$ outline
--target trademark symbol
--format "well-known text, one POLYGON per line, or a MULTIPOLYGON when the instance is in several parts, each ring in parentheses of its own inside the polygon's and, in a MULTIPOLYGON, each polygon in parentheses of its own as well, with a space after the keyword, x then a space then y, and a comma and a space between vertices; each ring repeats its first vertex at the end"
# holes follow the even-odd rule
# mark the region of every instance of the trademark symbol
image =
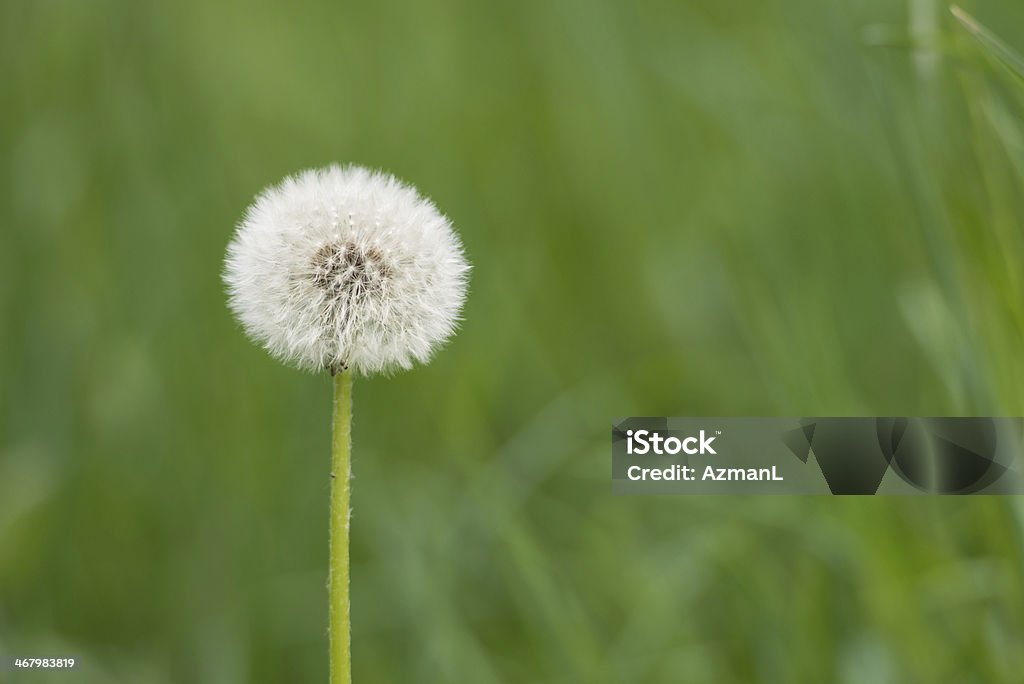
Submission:
POLYGON ((722 433, 722 431, 720 430, 716 430, 716 435, 721 435, 722 433))

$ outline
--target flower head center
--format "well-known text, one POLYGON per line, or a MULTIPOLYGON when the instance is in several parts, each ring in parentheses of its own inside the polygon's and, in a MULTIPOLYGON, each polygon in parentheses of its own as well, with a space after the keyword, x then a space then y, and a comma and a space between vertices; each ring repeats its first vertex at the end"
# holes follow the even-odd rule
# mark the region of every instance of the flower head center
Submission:
POLYGON ((352 241, 339 243, 328 243, 319 248, 312 258, 311 281, 328 295, 353 297, 379 290, 390 275, 390 269, 379 250, 375 248, 362 249, 352 241))

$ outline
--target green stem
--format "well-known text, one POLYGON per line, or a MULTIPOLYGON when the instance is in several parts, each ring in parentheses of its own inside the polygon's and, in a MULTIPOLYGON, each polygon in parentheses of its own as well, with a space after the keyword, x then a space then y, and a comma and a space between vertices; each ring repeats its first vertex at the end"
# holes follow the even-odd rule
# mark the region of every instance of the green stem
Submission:
POLYGON ((331 684, 351 684, 351 672, 349 533, 350 514, 352 375, 351 370, 343 370, 335 373, 334 382, 333 436, 332 443, 329 563, 329 663, 331 684))

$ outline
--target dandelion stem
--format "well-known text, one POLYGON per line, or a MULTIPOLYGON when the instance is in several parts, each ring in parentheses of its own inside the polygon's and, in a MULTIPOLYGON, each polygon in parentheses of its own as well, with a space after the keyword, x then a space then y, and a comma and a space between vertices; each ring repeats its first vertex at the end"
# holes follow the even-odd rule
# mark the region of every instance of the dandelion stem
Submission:
POLYGON ((334 379, 333 430, 332 446, 329 561, 329 663, 331 684, 351 684, 351 672, 349 532, 350 513, 352 378, 352 371, 347 369, 336 372, 334 379))

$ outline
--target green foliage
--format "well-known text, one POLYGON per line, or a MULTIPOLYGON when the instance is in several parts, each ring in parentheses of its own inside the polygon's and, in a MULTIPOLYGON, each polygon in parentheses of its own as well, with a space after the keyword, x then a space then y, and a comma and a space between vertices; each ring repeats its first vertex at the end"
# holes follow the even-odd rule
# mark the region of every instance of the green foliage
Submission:
POLYGON ((78 683, 325 681, 330 382, 280 367, 244 338, 226 309, 218 272, 232 226, 257 190, 296 169, 342 159, 387 168, 433 197, 459 228, 476 269, 462 331, 430 366, 392 378, 355 383, 353 564, 354 672, 356 682, 1018 682, 1024 663, 1024 507, 1009 498, 617 498, 610 496, 608 423, 620 415, 1024 415, 1024 127, 1024 97, 1010 46, 1024 47, 1024 6, 1010 0, 979 2, 964 26, 939 3, 782 1, 429 3, 11 1, 0 7, 0 389, 0 653, 79 657, 78 683))

